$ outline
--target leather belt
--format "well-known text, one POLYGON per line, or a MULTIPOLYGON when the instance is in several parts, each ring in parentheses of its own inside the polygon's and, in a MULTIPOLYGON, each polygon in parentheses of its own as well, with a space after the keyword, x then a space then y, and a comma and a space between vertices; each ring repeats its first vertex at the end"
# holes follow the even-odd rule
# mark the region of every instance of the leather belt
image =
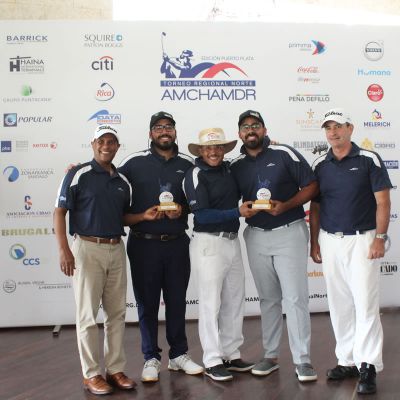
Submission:
POLYGON ((80 239, 91 242, 99 244, 116 244, 120 243, 121 239, 121 237, 111 238, 105 238, 90 236, 86 236, 78 235, 80 239))
POLYGON ((362 235, 366 233, 371 230, 359 230, 344 232, 336 232, 326 231, 324 230, 326 233, 340 237, 354 235, 362 235))
POLYGON ((230 240, 233 240, 237 238, 238 237, 238 233, 236 232, 207 232, 207 233, 212 235, 221 237, 226 238, 230 240))
POLYGON ((303 218, 296 220, 286 224, 270 229, 266 229, 254 226, 250 226, 251 228, 262 231, 271 231, 280 230, 280 229, 288 227, 294 224, 304 220, 303 218))
POLYGON ((151 240, 168 241, 174 240, 184 235, 185 235, 185 231, 177 234, 153 234, 134 231, 129 232, 134 238, 147 239, 151 240))

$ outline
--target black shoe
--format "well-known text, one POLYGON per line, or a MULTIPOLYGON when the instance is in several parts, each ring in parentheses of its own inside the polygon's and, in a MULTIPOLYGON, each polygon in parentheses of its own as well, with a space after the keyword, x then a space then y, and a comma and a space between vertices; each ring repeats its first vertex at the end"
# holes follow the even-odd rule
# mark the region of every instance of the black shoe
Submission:
POLYGON ((363 362, 360 369, 360 378, 357 389, 357 393, 362 394, 371 394, 376 392, 376 371, 374 365, 363 362))
POLYGON ((223 364, 225 368, 229 371, 244 372, 251 370, 254 366, 256 364, 246 362, 239 358, 240 359, 228 360, 223 360, 223 364))
POLYGON ((233 378, 232 374, 225 368, 223 364, 218 364, 218 365, 208 368, 207 367, 204 374, 208 376, 212 379, 216 381, 225 381, 232 380, 233 378))
POLYGON ((348 378, 359 377, 359 372, 356 366, 344 366, 338 365, 332 369, 327 370, 327 378, 331 380, 342 380, 348 378))

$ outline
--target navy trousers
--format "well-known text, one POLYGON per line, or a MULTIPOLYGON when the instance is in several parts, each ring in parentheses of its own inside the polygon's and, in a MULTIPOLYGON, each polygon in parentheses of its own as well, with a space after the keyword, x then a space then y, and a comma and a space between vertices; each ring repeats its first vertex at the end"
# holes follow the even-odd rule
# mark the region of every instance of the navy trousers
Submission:
POLYGON ((129 235, 127 250, 130 263, 134 293, 138 307, 139 324, 142 338, 142 350, 145 361, 154 358, 161 359, 161 350, 158 345, 158 315, 160 303, 160 296, 162 290, 165 307, 166 331, 167 340, 170 347, 169 358, 173 359, 187 352, 188 348, 185 330, 186 295, 190 275, 189 238, 186 234, 173 240, 167 241, 139 238, 129 235))

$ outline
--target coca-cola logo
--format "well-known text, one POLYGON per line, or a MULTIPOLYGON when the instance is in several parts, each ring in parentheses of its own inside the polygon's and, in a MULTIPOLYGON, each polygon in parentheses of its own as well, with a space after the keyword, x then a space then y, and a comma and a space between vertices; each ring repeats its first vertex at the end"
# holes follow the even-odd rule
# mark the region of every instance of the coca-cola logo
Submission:
POLYGON ((380 101, 383 98, 384 94, 383 88, 380 85, 376 84, 371 84, 367 89, 367 95, 370 100, 376 102, 380 101))
POLYGON ((306 66, 299 66, 297 70, 298 73, 307 73, 312 74, 319 73, 319 68, 316 66, 310 66, 304 67, 306 66))

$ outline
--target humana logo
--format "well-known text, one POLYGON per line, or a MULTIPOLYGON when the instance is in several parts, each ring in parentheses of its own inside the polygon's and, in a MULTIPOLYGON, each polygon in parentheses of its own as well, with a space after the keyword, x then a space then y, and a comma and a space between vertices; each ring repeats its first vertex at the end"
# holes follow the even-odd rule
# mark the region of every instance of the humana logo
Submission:
POLYGON ((391 76, 391 71, 389 70, 365 70, 361 68, 360 67, 357 71, 357 75, 366 76, 391 76))

